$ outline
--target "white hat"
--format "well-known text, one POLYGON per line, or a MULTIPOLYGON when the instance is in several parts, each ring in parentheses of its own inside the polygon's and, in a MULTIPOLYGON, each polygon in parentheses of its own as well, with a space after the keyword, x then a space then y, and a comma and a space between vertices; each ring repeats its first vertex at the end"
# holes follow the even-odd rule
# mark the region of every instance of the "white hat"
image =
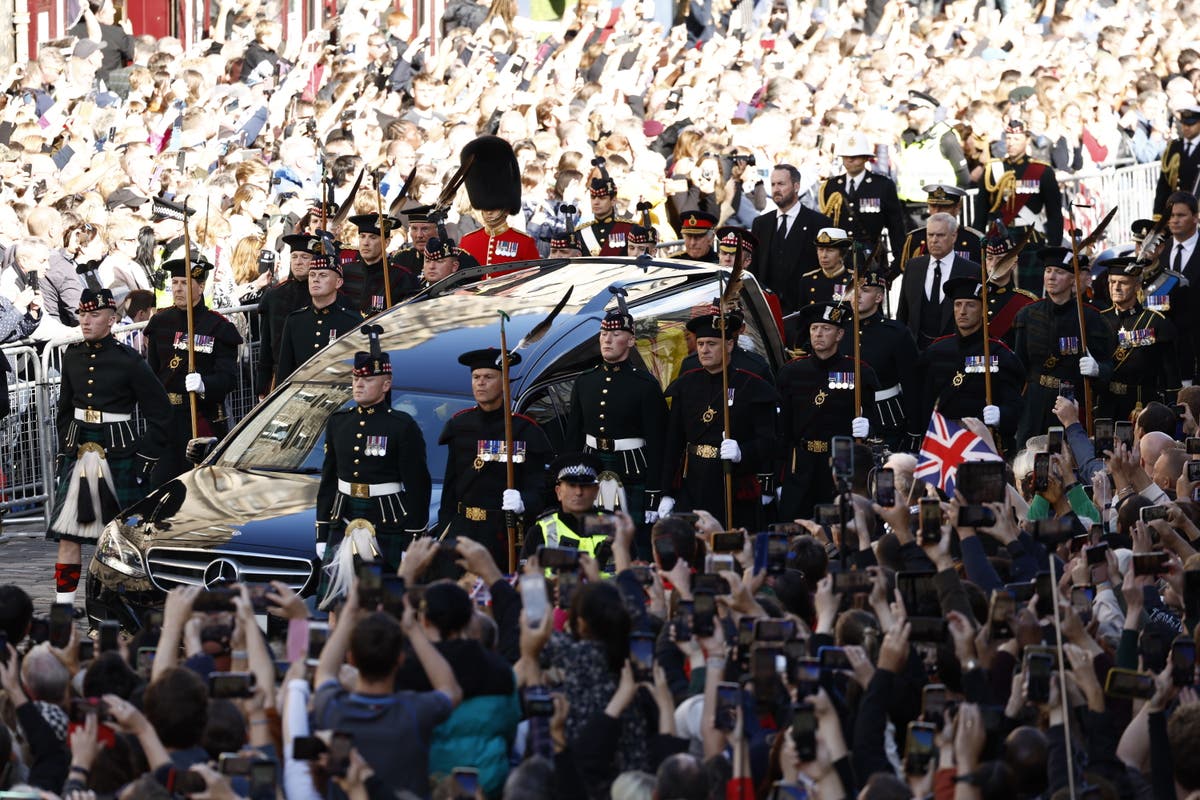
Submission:
POLYGON ((850 157, 859 156, 873 158, 875 154, 875 150, 863 135, 856 132, 844 136, 838 141, 835 153, 841 157, 850 157))

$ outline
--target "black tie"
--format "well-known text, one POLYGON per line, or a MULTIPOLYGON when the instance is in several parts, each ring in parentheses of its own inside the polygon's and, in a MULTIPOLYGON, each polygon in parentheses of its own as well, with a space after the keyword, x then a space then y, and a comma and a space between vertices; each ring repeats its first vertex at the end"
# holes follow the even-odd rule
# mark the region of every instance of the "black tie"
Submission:
POLYGON ((786 214, 781 212, 779 221, 778 234, 781 241, 786 238, 788 232, 787 223, 787 218, 786 214))
POLYGON ((856 178, 848 178, 847 185, 847 190, 846 194, 849 201, 853 203, 856 198, 856 178))
POLYGON ((935 266, 933 274, 933 281, 930 293, 930 301, 933 306, 940 307, 941 298, 940 289, 942 271, 941 270, 941 259, 935 260, 935 266))
POLYGON ((1183 270, 1182 253, 1184 247, 1183 243, 1178 243, 1173 263, 1173 269, 1180 274, 1183 270))

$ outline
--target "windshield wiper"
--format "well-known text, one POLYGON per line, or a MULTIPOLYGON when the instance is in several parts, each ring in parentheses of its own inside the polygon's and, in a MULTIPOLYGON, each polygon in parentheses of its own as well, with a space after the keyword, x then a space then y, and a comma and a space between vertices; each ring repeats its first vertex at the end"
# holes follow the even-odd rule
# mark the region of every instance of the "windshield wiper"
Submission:
POLYGON ((312 475, 319 475, 322 470, 316 467, 293 467, 269 465, 267 466, 260 466, 238 467, 252 471, 274 472, 291 474, 312 475))

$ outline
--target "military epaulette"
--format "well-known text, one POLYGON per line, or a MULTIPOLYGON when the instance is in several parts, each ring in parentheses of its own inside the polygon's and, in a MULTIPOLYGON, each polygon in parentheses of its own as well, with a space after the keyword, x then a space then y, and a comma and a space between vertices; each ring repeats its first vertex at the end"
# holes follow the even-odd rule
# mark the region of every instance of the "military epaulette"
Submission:
POLYGON ((1051 164, 1045 161, 1036 159, 1030 158, 1029 162, 1041 165, 1049 168, 1053 168, 1051 164))
POLYGON ((599 221, 592 219, 585 222, 583 222, 575 226, 574 229, 577 233, 581 229, 595 225, 599 221))
POLYGON ((1002 347, 1005 351, 1012 352, 1011 348, 1002 340, 997 338, 989 337, 989 342, 993 345, 997 346, 1002 347))
POLYGON ((735 374, 744 374, 759 380, 765 380, 759 375, 751 371, 739 368, 735 368, 734 371, 735 374))
POLYGON ((804 278, 816 275, 821 271, 820 268, 802 274, 801 277, 804 278))
POLYGON ((795 356, 784 364, 788 364, 810 359, 811 355, 807 353, 803 353, 795 356))
MULTIPOLYGON (((970 233, 981 239, 985 236, 983 233, 969 226, 964 226, 960 228, 960 232, 965 232, 970 233)), ((919 230, 924 230, 923 228, 919 230)))
POLYGON ((538 424, 535 420, 530 417, 520 413, 513 413, 512 416, 513 419, 522 419, 536 426, 538 424))
POLYGON ((1022 289, 1018 287, 1014 287, 1012 291, 1016 294, 1020 294, 1030 298, 1036 301, 1040 299, 1038 296, 1027 290, 1022 289))
POLYGON ((476 410, 479 406, 474 406, 462 409, 452 415, 451 419, 453 419, 472 411, 476 410))
POLYGON ((948 334, 936 338, 930 342, 930 345, 935 344, 939 342, 953 338, 957 334, 948 334))
POLYGON ((678 377, 679 378, 698 372, 703 371, 703 367, 696 367, 681 373, 678 377))

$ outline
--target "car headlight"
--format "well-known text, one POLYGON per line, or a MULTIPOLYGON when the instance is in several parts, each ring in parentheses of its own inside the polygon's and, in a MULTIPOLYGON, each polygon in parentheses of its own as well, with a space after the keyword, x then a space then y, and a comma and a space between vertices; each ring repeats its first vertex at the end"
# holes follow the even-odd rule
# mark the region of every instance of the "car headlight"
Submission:
POLYGON ((121 533, 119 520, 114 520, 103 528, 96 547, 95 557, 100 563, 126 576, 137 578, 146 578, 146 570, 144 561, 138 548, 121 533))

